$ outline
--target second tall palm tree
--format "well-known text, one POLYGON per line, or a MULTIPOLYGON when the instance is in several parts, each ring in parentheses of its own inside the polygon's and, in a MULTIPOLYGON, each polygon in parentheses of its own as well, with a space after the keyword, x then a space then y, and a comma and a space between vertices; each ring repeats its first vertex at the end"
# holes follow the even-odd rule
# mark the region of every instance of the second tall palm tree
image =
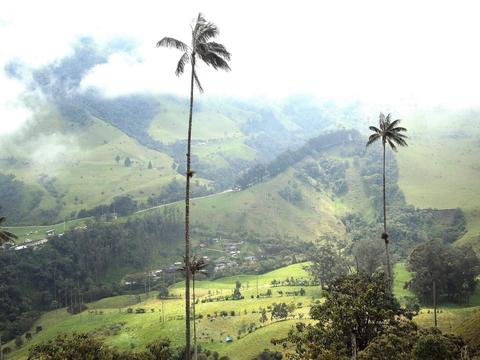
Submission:
POLYGON ((407 146, 406 140, 407 136, 401 133, 407 131, 405 128, 396 126, 402 121, 398 119, 391 122, 391 113, 386 116, 382 113, 380 113, 379 120, 379 127, 371 126, 368 128, 374 132, 370 136, 366 145, 367 147, 380 139, 382 140, 383 150, 383 222, 384 230, 381 236, 385 244, 385 249, 387 273, 387 280, 390 287, 392 281, 390 260, 388 246, 389 242, 387 230, 386 209, 386 145, 388 143, 392 150, 396 151, 398 146, 407 146))
POLYGON ((203 90, 196 71, 196 60, 199 59, 216 70, 221 69, 228 71, 230 68, 228 64, 231 55, 222 44, 210 41, 218 35, 218 29, 216 25, 206 20, 202 14, 199 14, 195 22, 192 26, 192 37, 190 45, 176 39, 169 37, 165 37, 157 42, 157 47, 170 47, 175 48, 183 52, 178 62, 175 74, 179 77, 184 71, 185 67, 189 62, 191 66, 190 97, 188 127, 186 163, 185 217, 185 298, 186 342, 186 358, 190 360, 190 251, 189 228, 189 221, 190 209, 189 205, 190 195, 190 181, 194 174, 191 168, 191 143, 194 90, 195 84, 201 93, 203 90))

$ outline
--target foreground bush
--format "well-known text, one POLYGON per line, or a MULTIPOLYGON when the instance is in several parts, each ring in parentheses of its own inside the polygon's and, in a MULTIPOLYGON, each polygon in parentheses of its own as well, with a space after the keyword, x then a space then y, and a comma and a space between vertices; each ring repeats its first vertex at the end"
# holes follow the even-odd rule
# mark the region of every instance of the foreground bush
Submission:
POLYGON ((411 320, 413 313, 401 307, 387 286, 384 274, 378 273, 371 275, 359 273, 345 275, 334 280, 325 292, 325 302, 311 306, 310 317, 317 322, 313 324, 298 323, 285 339, 271 339, 274 344, 290 345, 296 353, 286 355, 288 359, 303 360, 307 359, 326 360, 349 360, 353 354, 357 352, 359 360, 449 360, 465 358, 461 356, 472 355, 472 349, 467 348, 463 339, 457 336, 443 334, 437 329, 421 329, 411 320))
MULTIPOLYGON (((58 336, 54 339, 42 344, 31 347, 28 360, 86 360, 84 359, 92 360, 183 360, 185 357, 185 349, 179 347, 173 348, 169 339, 160 339, 148 345, 146 351, 142 352, 119 352, 108 347, 101 341, 90 334, 84 333, 76 334, 76 333, 69 335, 63 334, 58 336)), ((199 359, 211 360, 215 360, 219 358, 218 353, 199 349, 199 359)), ((229 360, 229 357, 222 357, 223 360, 229 360)))

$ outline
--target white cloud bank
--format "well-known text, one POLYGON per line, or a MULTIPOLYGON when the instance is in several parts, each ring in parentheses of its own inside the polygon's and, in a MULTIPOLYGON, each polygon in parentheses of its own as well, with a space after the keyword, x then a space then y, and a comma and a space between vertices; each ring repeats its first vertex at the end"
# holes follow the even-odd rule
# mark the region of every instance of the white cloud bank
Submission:
POLYGON ((32 116, 31 111, 25 107, 25 104, 20 100, 25 91, 24 85, 20 82, 16 80, 7 78, 4 74, 0 74, 1 91, 0 92, 0 136, 10 134, 21 128, 32 116))
MULTIPOLYGON (((233 53, 231 73, 216 72, 208 68, 200 67, 200 76, 207 94, 216 95, 262 96, 280 97, 299 92, 340 101, 358 100, 374 105, 398 108, 406 105, 431 106, 439 104, 456 107, 480 105, 478 86, 480 82, 480 48, 477 43, 480 26, 477 17, 480 7, 476 1, 353 0, 325 1, 251 1, 197 0, 177 2, 165 1, 59 1, 47 0, 40 2, 22 0, 3 3, 0 18, 0 39, 2 43, 1 65, 16 57, 31 66, 39 66, 70 53, 73 40, 80 35, 89 35, 102 44, 112 37, 127 36, 136 40, 139 46, 133 55, 118 53, 110 56, 108 63, 96 66, 83 79, 82 88, 96 87, 110 97, 139 92, 156 92, 188 95, 188 76, 176 79, 174 71, 180 53, 171 49, 157 49, 153 46, 162 36, 172 36, 188 41, 190 22, 200 10, 222 30, 219 39, 233 53)), ((9 122, 19 124, 23 114, 5 115, 9 122)), ((1 98, 1 109, 8 109, 9 99, 1 98)), ((0 88, 2 94, 9 85, 1 81, 0 88)))

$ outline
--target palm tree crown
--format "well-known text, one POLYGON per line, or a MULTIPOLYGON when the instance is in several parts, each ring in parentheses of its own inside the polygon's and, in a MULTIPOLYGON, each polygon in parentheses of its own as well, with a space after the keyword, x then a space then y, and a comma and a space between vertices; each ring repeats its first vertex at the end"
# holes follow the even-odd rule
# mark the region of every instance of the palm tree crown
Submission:
MULTIPOLYGON (((209 265, 206 261, 201 258, 196 258, 198 257, 194 254, 191 258, 190 263, 189 270, 190 268, 190 273, 194 276, 199 273, 204 274, 208 273, 203 269, 209 265)), ((177 267, 177 271, 179 271, 185 274, 186 270, 185 260, 184 264, 178 268, 177 267)))
POLYGON ((183 74, 186 64, 192 63, 193 77, 196 85, 201 92, 204 92, 195 69, 195 63, 197 55, 203 62, 217 70, 220 69, 228 71, 231 70, 227 62, 230 61, 231 55, 223 45, 210 40, 216 37, 219 33, 217 26, 211 22, 207 21, 200 12, 194 26, 192 26, 192 38, 190 46, 179 40, 169 37, 165 37, 157 42, 157 47, 168 47, 175 48, 183 52, 181 57, 178 62, 175 74, 179 76, 183 74))
POLYGON ((199 273, 206 274, 206 270, 203 269, 206 267, 207 267, 208 263, 203 260, 205 259, 199 258, 198 258, 194 255, 192 258, 192 260, 190 266, 190 270, 193 276, 194 276, 199 273))
POLYGON ((381 138, 384 145, 388 143, 391 148, 395 151, 397 150, 397 146, 403 147, 408 145, 406 141, 407 136, 401 133, 407 131, 405 128, 396 126, 402 121, 399 119, 391 121, 391 114, 389 114, 385 117, 384 113, 380 113, 379 120, 379 128, 370 125, 369 129, 374 132, 368 139, 367 146, 369 146, 381 138))

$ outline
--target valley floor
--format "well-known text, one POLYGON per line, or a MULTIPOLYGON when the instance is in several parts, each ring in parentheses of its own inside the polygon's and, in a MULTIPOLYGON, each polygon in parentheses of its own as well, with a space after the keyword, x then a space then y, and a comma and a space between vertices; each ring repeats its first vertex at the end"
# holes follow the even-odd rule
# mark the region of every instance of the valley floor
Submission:
MULTIPOLYGON (((199 300, 195 312, 202 318, 197 320, 197 335, 199 345, 228 356, 233 360, 249 360, 266 348, 286 351, 271 344, 270 339, 286 336, 291 327, 300 320, 308 322, 309 310, 311 305, 321 300, 321 292, 318 286, 286 285, 286 279, 293 278, 296 283, 309 279, 308 274, 304 268, 306 263, 287 266, 261 275, 243 275, 223 278, 212 281, 196 281, 196 293, 199 300), (272 304, 283 302, 296 308, 287 320, 280 321, 271 319, 268 309, 272 304), (241 282, 241 292, 245 299, 233 301, 214 301, 220 297, 231 295, 237 280, 241 282), (267 310, 267 321, 260 322, 262 308, 267 310), (266 294, 269 289, 272 293, 271 297, 263 296, 256 299, 258 279, 258 294, 266 294), (283 281, 283 285, 272 287, 272 280, 283 281), (225 342, 228 335, 234 339, 231 343, 225 342), (300 297, 299 292, 302 287, 306 293, 300 297)), ((6 359, 26 359, 31 346, 52 338, 62 332, 92 332, 110 346, 123 350, 139 351, 159 337, 169 337, 175 345, 182 345, 184 330, 183 310, 184 301, 179 299, 158 300, 155 293, 151 291, 150 295, 126 295, 103 299, 94 303, 88 304, 89 309, 80 314, 70 315, 63 309, 52 311, 43 315, 35 325, 41 325, 43 330, 35 335, 18 350, 12 341, 5 345, 14 350, 6 359), (145 313, 137 313, 140 309, 144 309, 145 313)), ((480 310, 480 290, 476 291, 468 306, 463 307, 451 305, 441 306, 438 316, 439 327, 446 332, 456 332, 461 331, 460 325, 475 312, 480 310)), ((396 277, 394 290, 400 301, 411 294, 402 287, 410 275, 401 263, 395 267, 396 277)), ((415 320, 421 326, 433 326, 432 309, 423 308, 415 320)), ((177 283, 170 288, 171 294, 179 296, 183 295, 183 284, 177 283)))

